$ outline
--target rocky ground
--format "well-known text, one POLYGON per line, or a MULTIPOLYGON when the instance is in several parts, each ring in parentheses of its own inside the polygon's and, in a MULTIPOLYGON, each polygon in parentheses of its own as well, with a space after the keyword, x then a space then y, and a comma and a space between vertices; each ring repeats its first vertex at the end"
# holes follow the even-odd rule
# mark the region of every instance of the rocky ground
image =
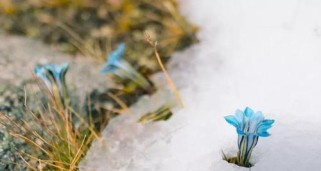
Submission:
MULTIPOLYGON (((70 70, 67 74, 67 82, 74 95, 79 97, 80 102, 84 101, 86 95, 95 89, 102 90, 113 86, 113 83, 110 77, 100 74, 99 71, 102 64, 90 58, 71 56, 67 55, 56 50, 52 47, 43 44, 38 41, 18 36, 8 35, 1 33, 0 37, 1 42, 0 47, 0 111, 11 117, 15 122, 20 123, 22 118, 25 114, 23 111, 24 98, 25 94, 23 89, 25 89, 29 96, 28 101, 28 107, 35 107, 41 103, 38 98, 36 101, 31 99, 30 98, 34 92, 39 90, 39 85, 33 72, 33 68, 37 65, 52 63, 60 64, 65 63, 69 63, 70 70)), ((17 154, 17 149, 28 152, 31 150, 24 141, 10 137, 7 130, 1 123, 0 128, 0 170, 25 170, 25 164, 17 154), (16 164, 7 164, 13 162, 16 164)), ((4 116, 0 115, 0 119, 1 121, 5 120, 4 116)))
MULTIPOLYGON (((86 95, 94 89, 104 90, 115 86, 111 78, 100 74, 99 71, 102 64, 91 58, 87 58, 82 56, 72 56, 59 52, 54 48, 34 40, 23 37, 0 33, 0 39, 3 43, 0 46, 0 106, 8 106, 7 99, 13 99, 16 105, 23 104, 23 100, 19 102, 15 93, 17 93, 15 88, 22 89, 26 83, 32 82, 27 86, 27 92, 38 86, 32 69, 37 65, 52 63, 62 64, 63 63, 69 63, 70 69, 67 75, 67 82, 82 100, 86 95)), ((102 133, 104 141, 102 144, 99 140, 90 151, 88 156, 80 167, 86 170, 96 163, 87 161, 99 161, 95 158, 114 158, 107 163, 111 163, 110 168, 117 168, 128 164, 131 159, 126 156, 137 148, 137 136, 146 137, 156 137, 162 135, 166 137, 167 132, 163 132, 159 130, 159 124, 164 122, 142 124, 138 123, 139 118, 148 112, 152 112, 162 105, 174 98, 166 82, 162 73, 151 75, 151 79, 159 90, 156 94, 150 97, 146 95, 126 113, 112 120, 108 126, 113 129, 107 129, 102 133), (114 154, 106 153, 98 147, 104 146, 109 139, 112 139, 110 146, 113 150, 114 154), (129 153, 118 153, 117 148, 124 148, 129 153)), ((6 136, 2 136, 1 149, 11 149, 10 144, 11 139, 7 139, 6 136)), ((6 152, 0 150, 0 155, 6 155, 6 160, 19 160, 14 158, 14 151, 6 152)), ((6 131, 0 128, 0 135, 7 135, 6 131)), ((140 144, 140 149, 144 150, 146 143, 140 144)), ((154 144, 154 139, 151 139, 150 145, 154 144)), ((23 92, 19 91, 19 96, 23 96, 23 92)), ((180 67, 176 65, 171 67, 180 67)), ((14 111, 9 113, 15 113, 14 111)))
POLYGON ((0 34, 0 39, 2 43, 0 45, 0 84, 22 85, 20 84, 27 80, 34 79, 33 70, 35 66, 40 64, 55 63, 59 64, 66 63, 70 63, 69 69, 70 69, 67 75, 67 83, 78 90, 80 96, 83 96, 95 88, 102 89, 113 86, 113 82, 107 77, 98 73, 102 64, 90 58, 80 57, 67 55, 56 50, 52 47, 49 47, 37 41, 22 37, 3 34, 0 34))

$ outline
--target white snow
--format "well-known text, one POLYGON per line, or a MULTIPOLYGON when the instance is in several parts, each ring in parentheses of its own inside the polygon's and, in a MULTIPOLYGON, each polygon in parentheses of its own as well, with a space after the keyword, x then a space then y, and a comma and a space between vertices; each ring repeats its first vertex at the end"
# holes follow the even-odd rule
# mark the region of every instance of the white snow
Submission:
MULTIPOLYGON (((178 85, 186 107, 178 111, 171 120, 150 125, 127 128, 138 132, 133 134, 131 144, 112 153, 103 153, 103 156, 94 158, 96 163, 91 165, 90 169, 99 170, 128 170, 139 171, 143 170, 154 171, 218 171, 247 170, 227 163, 221 159, 221 151, 230 154, 236 154, 237 148, 236 140, 237 136, 234 128, 226 123, 223 117, 229 114, 233 114, 236 109, 243 109, 247 106, 263 112, 267 118, 276 120, 274 127, 270 129, 271 137, 261 138, 253 153, 253 160, 255 164, 251 171, 318 171, 321 164, 321 29, 321 1, 316 0, 181 0, 183 13, 193 22, 202 27, 199 35, 200 43, 182 53, 176 54, 169 67, 175 81, 178 85), (110 157, 121 162, 121 167, 114 167, 114 163, 109 162, 110 157), (153 134, 149 132, 151 128, 155 129, 153 134), (115 154, 122 154, 119 159, 115 154), (144 136, 145 130, 149 136, 144 136)), ((109 143, 113 144, 113 136, 105 134, 109 143)), ((123 136, 127 135, 125 125, 123 125, 123 136)))

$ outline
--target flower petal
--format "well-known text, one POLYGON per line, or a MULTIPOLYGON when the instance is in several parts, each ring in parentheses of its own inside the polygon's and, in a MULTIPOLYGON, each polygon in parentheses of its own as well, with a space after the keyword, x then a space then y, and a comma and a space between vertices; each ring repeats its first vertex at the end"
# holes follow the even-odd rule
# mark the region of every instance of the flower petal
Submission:
POLYGON ((274 120, 270 120, 266 119, 267 120, 264 120, 259 124, 256 132, 257 132, 257 135, 264 137, 271 135, 266 131, 271 128, 273 123, 274 123, 274 120))
POLYGON ((249 120, 249 132, 254 133, 256 130, 258 126, 264 119, 264 117, 262 113, 260 112, 256 112, 256 114, 255 112, 249 120))
POLYGON ((267 137, 271 135, 267 132, 261 132, 256 134, 261 137, 267 137))
POLYGON ((246 135, 244 131, 242 129, 238 127, 237 129, 236 127, 237 134, 243 136, 241 135, 246 135))
POLYGON ((62 64, 60 67, 57 67, 59 68, 55 71, 58 73, 58 78, 55 78, 59 81, 58 82, 61 86, 65 85, 65 76, 69 68, 69 64, 67 63, 62 64))
POLYGON ((108 63, 109 64, 111 65, 116 63, 120 61, 123 57, 125 52, 125 45, 124 43, 120 43, 117 48, 118 49, 116 49, 109 55, 107 59, 108 63))
POLYGON ((50 64, 44 65, 44 67, 52 77, 51 79, 56 82, 60 89, 62 89, 65 84, 65 76, 68 70, 69 66, 69 64, 67 63, 65 63, 61 65, 54 64, 50 64))
POLYGON ((254 114, 254 112, 251 108, 247 107, 246 107, 244 111, 245 116, 249 118, 251 118, 254 114))
POLYGON ((51 88, 51 81, 49 77, 47 76, 47 72, 45 68, 42 66, 36 66, 34 69, 35 74, 40 78, 42 79, 42 80, 49 89, 51 88))
POLYGON ((100 71, 101 74, 107 74, 114 71, 116 68, 115 66, 109 65, 105 65, 100 71))
POLYGON ((224 117, 227 122, 235 127, 235 128, 240 129, 240 123, 238 121, 235 116, 231 115, 227 116, 224 117))
POLYGON ((65 63, 61 65, 58 71, 59 74, 61 75, 65 75, 69 68, 69 64, 67 63, 65 63))
POLYGON ((239 123, 242 123, 243 121, 244 116, 244 112, 240 110, 236 110, 235 115, 235 116, 239 123))

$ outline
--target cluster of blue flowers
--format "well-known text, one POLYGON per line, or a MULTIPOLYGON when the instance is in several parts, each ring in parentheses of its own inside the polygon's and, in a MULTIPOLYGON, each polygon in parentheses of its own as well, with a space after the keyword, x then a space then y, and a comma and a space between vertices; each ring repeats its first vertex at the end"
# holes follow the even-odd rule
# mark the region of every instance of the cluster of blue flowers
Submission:
POLYGON ((267 137, 271 135, 267 132, 272 126, 274 122, 274 120, 269 119, 265 119, 262 113, 260 112, 255 112, 251 109, 248 106, 244 111, 238 110, 236 111, 234 115, 225 116, 225 120, 230 124, 234 126, 238 135, 238 147, 239 151, 237 157, 237 164, 241 166, 250 167, 251 165, 250 160, 252 151, 257 144, 259 137, 267 137))
MULTIPOLYGON (((239 151, 237 157, 237 164, 241 166, 250 167, 251 165, 250 160, 252 151, 257 144, 259 137, 267 137, 271 135, 267 131, 273 126, 274 120, 269 119, 265 119, 261 112, 255 112, 248 107, 243 111, 239 110, 238 109, 234 115, 225 116, 225 120, 230 124, 234 126, 238 135, 238 147, 239 151)), ((128 79, 132 81, 141 87, 146 89, 151 86, 149 82, 124 59, 125 49, 125 45, 126 44, 122 43, 107 57, 107 61, 103 68, 102 67, 101 73, 105 74, 112 73, 119 77, 123 79, 128 79)), ((42 80, 51 93, 56 94, 62 99, 68 98, 68 93, 66 84, 65 80, 65 76, 68 70, 68 64, 64 64, 60 66, 55 64, 48 64, 46 65, 34 67, 34 71, 37 76, 42 79, 42 80)))
MULTIPOLYGON (((112 73, 121 78, 130 80, 142 88, 146 90, 150 88, 151 86, 150 82, 136 70, 124 59, 125 51, 125 44, 121 43, 107 58, 106 63, 102 69, 100 73, 105 74, 112 73)), ((45 64, 47 65, 37 66, 34 69, 35 74, 41 79, 49 90, 53 95, 58 96, 62 99, 68 98, 68 94, 67 87, 65 81, 65 76, 68 70, 68 64, 59 65, 53 64, 45 64)))

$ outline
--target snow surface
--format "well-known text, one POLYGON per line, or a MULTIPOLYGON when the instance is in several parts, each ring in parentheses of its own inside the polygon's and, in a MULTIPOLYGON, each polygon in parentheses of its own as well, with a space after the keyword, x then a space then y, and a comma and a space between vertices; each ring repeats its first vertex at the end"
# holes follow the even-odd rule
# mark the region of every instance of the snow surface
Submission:
MULTIPOLYGON (((172 63, 168 66, 173 77, 178 86, 185 103, 185 108, 178 111, 169 121, 152 124, 134 126, 134 121, 129 128, 124 124, 120 133, 123 138, 115 138, 111 133, 116 128, 108 127, 104 134, 112 150, 105 151, 98 145, 94 145, 86 161, 87 165, 83 170, 176 171, 219 171, 248 170, 229 164, 222 160, 221 153, 222 149, 226 154, 236 154, 237 148, 237 136, 234 128, 226 123, 223 117, 229 114, 233 114, 236 109, 243 109, 247 106, 263 112, 267 118, 277 120, 270 132, 273 136, 266 138, 260 138, 258 144, 253 153, 253 160, 255 164, 251 171, 320 171, 321 160, 321 22, 321 0, 215 0, 182 0, 182 12, 193 22, 202 27, 199 35, 200 43, 182 53, 176 54, 172 63)), ((120 117, 118 123, 124 119, 120 117)))

